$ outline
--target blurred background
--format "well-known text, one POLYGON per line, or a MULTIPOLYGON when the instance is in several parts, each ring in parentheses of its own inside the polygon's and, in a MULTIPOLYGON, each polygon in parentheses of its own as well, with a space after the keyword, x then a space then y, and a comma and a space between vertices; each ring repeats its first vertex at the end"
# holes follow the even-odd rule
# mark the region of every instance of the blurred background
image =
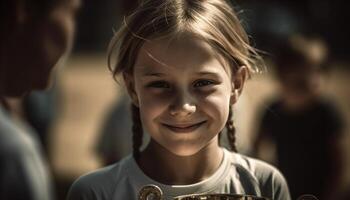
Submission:
MULTIPOLYGON (((130 152, 131 146, 131 136, 128 127, 131 123, 128 119, 128 101, 120 84, 115 82, 107 67, 107 48, 109 41, 120 24, 124 15, 131 12, 137 1, 129 0, 124 2, 120 0, 101 0, 97 1, 85 0, 78 16, 78 24, 73 52, 65 64, 58 71, 53 88, 45 92, 35 92, 25 100, 28 119, 40 135, 50 162, 55 180, 57 199, 64 199, 71 184, 78 176, 115 161, 130 152)), ((341 158, 344 162, 343 174, 338 188, 339 196, 349 197, 350 179, 350 79, 349 28, 348 24, 349 12, 343 1, 337 0, 295 0, 291 1, 283 0, 238 0, 233 2, 243 24, 248 32, 255 47, 263 51, 267 66, 267 72, 255 75, 247 83, 244 91, 236 107, 235 122, 237 129, 238 139, 237 143, 239 152, 252 155, 254 142, 261 117, 261 112, 266 107, 271 98, 279 94, 280 90, 274 74, 274 70, 271 58, 278 49, 278 44, 289 36, 300 32, 317 35, 323 39, 328 46, 329 58, 326 71, 322 76, 321 93, 333 101, 343 118, 345 128, 340 140, 340 148, 343 153, 341 158)), ((266 148, 259 154, 269 162, 275 163, 274 148, 266 148)))

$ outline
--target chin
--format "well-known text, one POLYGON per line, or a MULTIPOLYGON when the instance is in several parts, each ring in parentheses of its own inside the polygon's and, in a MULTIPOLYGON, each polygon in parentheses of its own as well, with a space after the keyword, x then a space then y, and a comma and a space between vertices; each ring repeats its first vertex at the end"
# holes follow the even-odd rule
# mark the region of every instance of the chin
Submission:
POLYGON ((166 147, 165 148, 172 153, 177 156, 183 157, 192 156, 198 153, 201 149, 202 148, 198 148, 192 146, 194 145, 189 145, 173 146, 169 145, 166 147))
POLYGON ((40 82, 42 83, 37 83, 33 84, 30 88, 27 89, 28 92, 35 91, 44 91, 48 89, 50 84, 47 82, 40 82))
POLYGON ((32 89, 36 90, 46 90, 50 88, 52 84, 51 85, 51 81, 45 81, 47 82, 43 82, 37 85, 38 86, 32 89))
POLYGON ((52 85, 51 75, 49 74, 45 74, 38 78, 33 81, 31 90, 45 90, 51 87, 52 85))

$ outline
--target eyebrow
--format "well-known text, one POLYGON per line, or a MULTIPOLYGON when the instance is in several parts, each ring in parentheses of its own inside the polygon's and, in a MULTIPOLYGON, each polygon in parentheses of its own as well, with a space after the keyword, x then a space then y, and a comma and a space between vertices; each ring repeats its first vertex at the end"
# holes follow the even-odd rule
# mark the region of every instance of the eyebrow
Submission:
POLYGON ((166 75, 164 73, 160 73, 156 72, 155 73, 151 72, 146 72, 141 75, 145 76, 149 76, 162 77, 166 75))
POLYGON ((198 72, 195 74, 202 75, 213 75, 217 76, 218 74, 216 72, 206 71, 201 71, 203 72, 198 72))
MULTIPOLYGON (((143 73, 142 76, 150 76, 159 77, 163 77, 167 75, 165 73, 157 72, 147 72, 147 71, 143 73)), ((198 72, 195 74, 200 75, 211 75, 218 76, 218 74, 214 72, 206 71, 202 71, 204 72, 198 72)))

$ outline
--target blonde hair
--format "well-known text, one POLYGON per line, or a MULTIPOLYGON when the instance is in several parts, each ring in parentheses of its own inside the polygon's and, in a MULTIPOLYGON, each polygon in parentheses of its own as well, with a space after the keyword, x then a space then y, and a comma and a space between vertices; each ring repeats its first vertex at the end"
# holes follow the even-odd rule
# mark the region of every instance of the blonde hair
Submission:
POLYGON ((113 73, 114 79, 119 73, 131 72, 139 50, 143 43, 148 40, 161 37, 171 37, 186 32, 194 35, 207 42, 211 47, 231 64, 232 72, 236 71, 239 66, 246 66, 250 72, 260 72, 262 60, 254 48, 249 45, 249 39, 232 7, 224 0, 143 0, 138 7, 131 15, 124 18, 124 22, 119 30, 114 36, 111 41, 108 50, 108 64, 109 68, 113 73), (112 66, 111 58, 115 59, 115 64, 112 66), (116 55, 112 54, 116 51, 116 55))
MULTIPOLYGON (((216 53, 225 59, 229 64, 233 74, 242 66, 246 66, 250 72, 260 72, 262 68, 258 64, 263 64, 262 60, 254 48, 249 45, 249 39, 232 7, 224 0, 143 0, 138 7, 131 15, 124 18, 124 22, 119 30, 111 40, 108 51, 108 67, 112 71, 114 79, 120 74, 131 73, 132 75, 134 63, 137 57, 139 50, 145 41, 165 37, 175 37, 185 33, 189 33, 208 43, 216 53), (115 59, 115 63, 112 67, 112 58, 115 59), (116 52, 115 57, 113 52, 116 52)), ((131 107, 133 123, 133 150, 135 159, 138 159, 140 154, 139 149, 142 144, 142 139, 143 131, 139 112, 139 108, 132 104, 131 107)), ((228 119, 226 125, 228 139, 232 150, 236 152, 235 141, 235 130, 232 119, 232 106, 230 106, 228 119)))

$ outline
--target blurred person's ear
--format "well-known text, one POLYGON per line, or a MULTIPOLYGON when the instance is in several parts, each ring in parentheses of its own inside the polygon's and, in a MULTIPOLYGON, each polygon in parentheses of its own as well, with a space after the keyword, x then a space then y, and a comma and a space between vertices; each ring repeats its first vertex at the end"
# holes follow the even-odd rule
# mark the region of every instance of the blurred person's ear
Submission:
POLYGON ((244 85, 245 82, 248 76, 248 70, 246 66, 240 66, 240 68, 233 74, 232 81, 232 90, 231 94, 230 103, 231 105, 236 103, 237 102, 239 97, 242 92, 244 85))

